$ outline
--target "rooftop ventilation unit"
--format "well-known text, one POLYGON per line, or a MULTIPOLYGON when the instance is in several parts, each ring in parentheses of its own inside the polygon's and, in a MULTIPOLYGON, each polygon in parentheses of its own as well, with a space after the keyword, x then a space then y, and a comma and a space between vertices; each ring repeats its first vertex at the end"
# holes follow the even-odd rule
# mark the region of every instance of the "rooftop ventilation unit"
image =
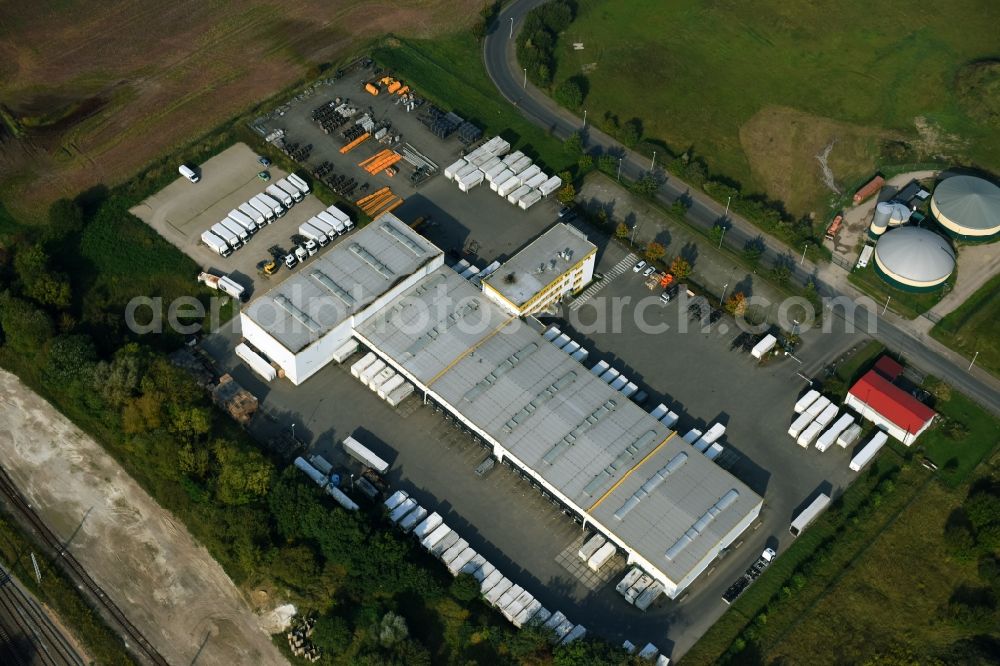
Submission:
POLYGON ((335 295, 349 307, 355 306, 356 301, 349 292, 334 281, 326 274, 319 270, 314 270, 309 274, 312 277, 328 290, 335 295))

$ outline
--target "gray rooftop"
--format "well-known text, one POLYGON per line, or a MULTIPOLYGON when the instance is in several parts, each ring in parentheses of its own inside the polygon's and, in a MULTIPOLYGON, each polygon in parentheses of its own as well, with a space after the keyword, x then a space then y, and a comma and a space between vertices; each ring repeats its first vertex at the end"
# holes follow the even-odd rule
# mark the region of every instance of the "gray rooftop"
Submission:
POLYGON ((252 301, 243 312, 291 351, 298 352, 348 318, 366 307, 401 281, 440 254, 441 250, 412 230, 394 215, 385 214, 357 232, 340 240, 335 246, 295 268, 296 274, 252 301))
POLYGON ((564 223, 558 223, 513 256, 484 281, 515 305, 520 307, 563 273, 597 248, 582 232, 564 223))
POLYGON ((383 354, 392 358, 473 423, 493 437, 527 467, 533 469, 676 582, 683 578, 715 545, 761 502, 761 498, 729 473, 718 467, 631 401, 591 374, 588 369, 543 339, 539 333, 519 319, 509 316, 451 269, 442 266, 395 299, 356 329, 383 354), (665 553, 679 543, 685 543, 667 558, 665 553))

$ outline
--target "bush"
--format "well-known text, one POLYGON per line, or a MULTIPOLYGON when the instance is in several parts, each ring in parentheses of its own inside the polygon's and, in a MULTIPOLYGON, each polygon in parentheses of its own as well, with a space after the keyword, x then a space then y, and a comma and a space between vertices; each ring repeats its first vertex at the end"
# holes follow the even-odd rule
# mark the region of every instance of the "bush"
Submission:
POLYGON ((624 145, 630 148, 634 148, 639 142, 643 135, 643 129, 641 120, 637 118, 633 118, 625 123, 620 130, 618 138, 624 145))
POLYGON ((578 109, 581 105, 584 99, 584 91, 576 77, 572 77, 563 81, 554 92, 554 97, 557 102, 570 109, 578 109))
POLYGON ((480 593, 480 586, 478 581, 471 574, 463 573, 456 577, 452 582, 449 588, 451 595, 461 602, 469 602, 478 597, 480 593))

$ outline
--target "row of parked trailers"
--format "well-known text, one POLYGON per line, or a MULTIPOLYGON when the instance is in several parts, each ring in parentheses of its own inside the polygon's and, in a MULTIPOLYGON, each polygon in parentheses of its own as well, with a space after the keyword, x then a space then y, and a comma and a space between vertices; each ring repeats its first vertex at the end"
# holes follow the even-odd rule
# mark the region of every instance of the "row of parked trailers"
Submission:
POLYGON ((577 342, 561 331, 558 327, 553 325, 548 328, 543 335, 543 338, 572 357, 575 360, 581 363, 585 362, 589 355, 589 351, 584 348, 577 342))
POLYGON ((414 386, 394 370, 384 361, 376 356, 373 352, 369 352, 350 367, 351 374, 385 401, 392 407, 396 407, 411 394, 414 392, 414 386))
POLYGON ((337 237, 346 233, 354 228, 354 223, 350 220, 349 216, 334 205, 330 205, 326 210, 319 213, 300 225, 299 230, 300 235, 317 243, 321 246, 325 246, 337 237))
POLYGON ((511 145, 500 137, 494 137, 468 155, 449 166, 444 171, 446 178, 455 181, 461 191, 467 192, 485 182, 489 183, 491 189, 510 203, 526 210, 561 187, 562 183, 560 178, 545 173, 519 150, 508 154, 511 145))
MULTIPOLYGON (((862 433, 862 425, 855 422, 855 418, 847 412, 841 414, 837 405, 816 390, 810 390, 797 401, 793 411, 798 415, 789 428, 787 433, 795 439, 800 446, 807 448, 815 442, 815 447, 823 453, 835 443, 841 448, 846 449, 857 441, 862 433)), ((887 435, 879 430, 873 437, 855 456, 850 463, 850 468, 854 471, 859 471, 868 463, 887 441, 887 435)))
POLYGON ((294 204, 303 200, 310 191, 308 184, 294 173, 267 187, 264 193, 258 194, 229 212, 227 216, 207 230, 202 233, 200 240, 219 255, 227 257, 247 243, 257 231, 285 214, 294 204))
POLYGON ((726 426, 720 423, 716 423, 711 426, 703 433, 699 428, 692 428, 681 438, 693 447, 697 451, 703 454, 710 460, 716 460, 719 456, 724 451, 724 447, 716 441, 726 432, 726 426))
POLYGON ((632 398, 637 404, 641 404, 648 397, 646 393, 638 390, 638 386, 626 376, 616 369, 610 366, 609 362, 601 360, 589 370, 594 375, 628 398, 632 398))
POLYGON ((531 594, 507 578, 445 523, 440 515, 421 506, 403 490, 397 490, 385 502, 389 520, 405 532, 413 535, 425 549, 440 560, 452 575, 469 574, 477 580, 484 600, 499 611, 518 628, 530 623, 543 626, 553 631, 555 641, 566 644, 586 635, 586 627, 570 622, 562 612, 550 612, 531 594))
MULTIPOLYGON (((634 567, 622 580, 616 588, 625 598, 629 603, 644 611, 664 592, 664 586, 642 571, 638 567, 634 567)), ((616 546, 602 535, 595 533, 590 538, 586 539, 578 550, 578 555, 592 571, 597 572, 609 562, 617 551, 616 546)))

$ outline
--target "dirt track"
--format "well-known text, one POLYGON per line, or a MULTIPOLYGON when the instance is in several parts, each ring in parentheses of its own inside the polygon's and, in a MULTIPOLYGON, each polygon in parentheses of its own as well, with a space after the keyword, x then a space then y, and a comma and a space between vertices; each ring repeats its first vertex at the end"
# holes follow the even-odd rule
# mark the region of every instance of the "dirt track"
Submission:
POLYGON ((161 508, 102 448, 9 373, 0 370, 0 459, 23 493, 55 532, 70 542, 67 547, 171 664, 283 664, 284 660, 230 579, 211 556, 170 513, 161 508))

